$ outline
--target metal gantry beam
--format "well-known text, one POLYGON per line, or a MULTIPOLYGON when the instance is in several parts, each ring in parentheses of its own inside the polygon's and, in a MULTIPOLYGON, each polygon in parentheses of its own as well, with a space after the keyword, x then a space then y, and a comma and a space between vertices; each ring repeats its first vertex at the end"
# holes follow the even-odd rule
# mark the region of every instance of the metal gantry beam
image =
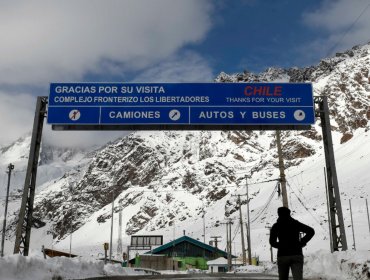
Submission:
POLYGON ((325 154, 327 183, 327 188, 329 200, 330 218, 332 241, 332 247, 334 251, 344 250, 348 249, 344 224, 343 214, 341 205, 340 194, 337 176, 332 139, 327 96, 314 97, 315 104, 317 105, 316 116, 320 117, 323 137, 323 141, 325 154))
POLYGON ((27 168, 21 205, 16 231, 16 236, 14 250, 15 255, 16 254, 20 253, 28 257, 29 250, 31 229, 33 222, 33 216, 32 218, 34 201, 37 170, 38 162, 39 158, 42 134, 43 125, 46 114, 47 97, 38 97, 37 100, 36 109, 34 118, 33 129, 27 168))

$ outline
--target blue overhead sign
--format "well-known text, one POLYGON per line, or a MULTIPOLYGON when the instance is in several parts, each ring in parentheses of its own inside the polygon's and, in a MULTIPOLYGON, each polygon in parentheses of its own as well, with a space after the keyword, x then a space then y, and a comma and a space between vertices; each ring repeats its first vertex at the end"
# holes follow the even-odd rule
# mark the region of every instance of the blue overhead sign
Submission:
POLYGON ((55 125, 208 125, 310 125, 314 123, 314 106, 312 85, 304 83, 168 83, 53 83, 50 87, 50 92, 48 106, 48 123, 55 125))

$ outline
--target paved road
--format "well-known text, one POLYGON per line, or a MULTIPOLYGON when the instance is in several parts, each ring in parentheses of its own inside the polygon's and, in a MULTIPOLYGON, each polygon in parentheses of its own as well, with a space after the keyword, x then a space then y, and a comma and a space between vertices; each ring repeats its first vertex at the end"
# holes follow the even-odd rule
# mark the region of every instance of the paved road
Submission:
POLYGON ((218 274, 185 274, 165 275, 167 274, 161 275, 151 275, 119 276, 114 276, 93 278, 89 278, 89 280, 142 280, 155 279, 178 280, 224 280, 228 279, 243 280, 277 280, 278 278, 277 276, 260 274, 250 274, 252 273, 244 274, 240 273, 236 274, 216 273, 218 274))

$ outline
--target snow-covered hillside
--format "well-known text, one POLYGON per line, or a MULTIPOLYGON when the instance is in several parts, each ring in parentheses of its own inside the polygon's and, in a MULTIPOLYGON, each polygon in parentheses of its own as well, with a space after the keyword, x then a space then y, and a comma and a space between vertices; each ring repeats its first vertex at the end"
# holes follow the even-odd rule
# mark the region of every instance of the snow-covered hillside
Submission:
MULTIPOLYGON (((135 132, 90 153, 44 147, 37 180, 37 196, 35 202, 35 217, 46 224, 43 228, 33 229, 31 235, 33 248, 39 248, 43 245, 68 251, 72 242, 72 253, 95 256, 102 252, 102 243, 109 242, 112 200, 114 203, 114 226, 113 239, 114 253, 117 247, 118 233, 118 212, 123 212, 123 244, 125 249, 132 234, 163 234, 165 242, 182 235, 185 229, 186 234, 203 241, 203 220, 206 226, 205 241, 209 241, 211 236, 224 236, 226 219, 234 219, 233 250, 238 256, 241 252, 240 229, 238 225, 238 207, 235 195, 245 195, 247 182, 251 199, 250 205, 252 252, 262 259, 269 259, 268 228, 276 219, 276 209, 282 204, 276 190, 276 180, 279 176, 275 135, 274 131, 198 131, 170 132, 158 131, 154 132, 135 132)), ((370 234, 368 230, 365 200, 370 194, 369 152, 370 148, 370 108, 370 44, 362 47, 357 47, 333 58, 323 60, 319 65, 302 69, 269 69, 259 74, 247 73, 230 75, 223 73, 217 77, 216 82, 282 81, 313 83, 315 95, 328 95, 332 128, 338 176, 349 246, 353 244, 349 210, 349 198, 353 201, 352 205, 357 248, 370 249, 370 234)), ((324 181, 324 155, 319 119, 310 131, 287 131, 282 134, 283 149, 288 183, 289 203, 294 217, 315 227, 316 236, 305 250, 313 252, 319 249, 330 250, 329 244, 324 181)), ((25 170, 28 153, 29 138, 25 138, 0 151, 0 160, 3 171, 10 162, 16 165, 16 170, 25 170)), ((18 201, 12 200, 8 235, 12 235, 18 201)), ((18 188, 22 187, 22 171, 13 184, 18 188)), ((246 216, 246 197, 242 196, 243 201, 242 212, 246 216)), ((226 238, 222 238, 220 248, 225 247, 226 238)), ((12 244, 11 240, 7 245, 7 251, 11 252, 12 244)))
MULTIPOLYGON (((86 152, 80 149, 80 150, 68 148, 53 147, 46 145, 42 145, 39 164, 37 180, 38 185, 40 186, 54 178, 58 178, 64 175, 66 171, 73 168, 80 163, 85 156, 86 152)), ((9 163, 16 165, 11 180, 11 184, 13 188, 21 188, 23 192, 24 176, 26 171, 28 160, 31 139, 31 135, 28 134, 7 146, 0 148, 0 169, 6 171, 9 163)), ((1 171, 0 176, 0 182, 6 184, 8 175, 1 171)), ((0 190, 0 195, 3 196, 6 191, 3 187, 0 190)))
MULTIPOLYGON (((13 237, 21 199, 24 183, 28 160, 31 138, 30 134, 19 139, 10 145, 0 148, 0 171, 1 169, 0 178, 1 186, 0 191, 1 217, 3 217, 5 201, 7 181, 8 180, 7 167, 9 163, 13 163, 15 167, 11 174, 8 213, 7 230, 6 234, 5 251, 9 253, 13 251, 14 245, 13 237), (8 240, 10 237, 10 243, 8 240)), ((67 174, 72 174, 87 165, 91 158, 93 151, 89 152, 87 151, 68 148, 53 147, 43 144, 41 148, 39 164, 37 175, 37 185, 36 192, 38 193, 54 184, 54 182, 67 174)), ((45 236, 32 236, 42 243, 45 238, 49 239, 45 231, 45 236)), ((54 187, 59 188, 55 184, 54 187)))

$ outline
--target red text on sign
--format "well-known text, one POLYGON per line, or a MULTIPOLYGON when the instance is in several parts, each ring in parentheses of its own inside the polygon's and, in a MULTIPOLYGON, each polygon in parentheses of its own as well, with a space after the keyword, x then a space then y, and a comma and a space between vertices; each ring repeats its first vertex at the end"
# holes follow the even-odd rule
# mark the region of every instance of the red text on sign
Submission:
POLYGON ((244 91, 244 95, 249 96, 282 96, 282 86, 268 86, 270 85, 252 86, 249 85, 245 87, 244 91))

